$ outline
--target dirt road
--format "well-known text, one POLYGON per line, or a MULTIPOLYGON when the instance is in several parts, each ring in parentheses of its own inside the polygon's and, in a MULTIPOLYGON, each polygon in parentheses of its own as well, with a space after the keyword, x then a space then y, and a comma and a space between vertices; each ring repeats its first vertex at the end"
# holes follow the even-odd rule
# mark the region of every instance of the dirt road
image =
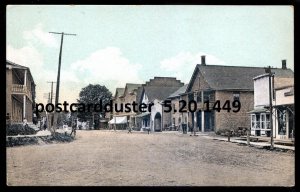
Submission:
POLYGON ((70 143, 26 146, 7 148, 7 184, 11 186, 44 185, 59 186, 84 185, 93 186, 98 185, 161 186, 277 186, 294 186, 294 153, 289 153, 269 151, 245 146, 240 146, 234 143, 211 140, 206 138, 172 133, 156 133, 152 134, 138 133, 129 134, 123 131, 78 131, 76 140, 70 143))

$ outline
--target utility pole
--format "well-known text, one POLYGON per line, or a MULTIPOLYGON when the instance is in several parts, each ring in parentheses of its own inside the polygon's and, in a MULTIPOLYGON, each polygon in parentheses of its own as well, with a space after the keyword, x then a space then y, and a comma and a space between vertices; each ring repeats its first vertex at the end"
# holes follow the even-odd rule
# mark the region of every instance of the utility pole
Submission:
POLYGON ((272 102, 273 98, 272 95, 273 91, 272 91, 274 87, 272 87, 272 78, 274 73, 271 72, 271 68, 269 65, 269 67, 265 69, 266 73, 270 74, 269 75, 269 102, 270 118, 270 130, 271 128, 270 132, 271 140, 271 144, 270 148, 273 149, 274 147, 273 130, 273 116, 272 118, 273 113, 273 109, 272 102))
MULTIPOLYGON (((57 105, 58 104, 59 98, 59 94, 60 78, 61 61, 62 53, 63 39, 64 35, 71 35, 76 36, 76 34, 72 34, 61 32, 48 32, 53 34, 57 34, 61 35, 61 41, 59 57, 58 70, 56 85, 56 89, 55 102, 55 110, 57 105)), ((54 128, 53 129, 55 133, 55 128, 57 127, 55 127, 57 124, 57 115, 55 111, 54 116, 54 120, 53 124, 54 128)))
POLYGON ((51 91, 50 98, 49 102, 52 103, 54 102, 52 102, 53 96, 53 83, 57 83, 55 82, 51 81, 46 83, 51 83, 51 91))
POLYGON ((59 91, 60 81, 60 77, 61 61, 62 53, 63 39, 64 35, 71 35, 76 36, 76 34, 72 34, 61 32, 62 33, 56 32, 50 32, 48 33, 59 34, 61 35, 61 40, 60 51, 59 56, 58 71, 57 77, 56 88, 55 106, 57 105, 59 98, 59 91))
MULTIPOLYGON (((51 93, 49 91, 48 99, 48 103, 50 103, 51 99, 51 93)), ((51 103, 52 103, 52 102, 51 101, 51 103)))

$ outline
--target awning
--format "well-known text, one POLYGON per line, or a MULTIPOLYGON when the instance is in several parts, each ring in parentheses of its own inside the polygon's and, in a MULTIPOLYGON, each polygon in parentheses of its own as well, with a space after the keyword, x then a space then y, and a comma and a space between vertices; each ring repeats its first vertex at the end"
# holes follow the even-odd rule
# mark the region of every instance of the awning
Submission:
POLYGON ((258 108, 260 109, 255 109, 251 111, 247 112, 248 113, 269 113, 269 110, 265 108, 258 108))
POLYGON ((122 116, 120 117, 113 117, 113 119, 112 119, 107 123, 112 124, 126 124, 127 122, 127 116, 122 116))
POLYGON ((141 113, 141 114, 134 116, 137 117, 143 117, 147 115, 150 115, 150 112, 144 112, 146 113, 141 113))

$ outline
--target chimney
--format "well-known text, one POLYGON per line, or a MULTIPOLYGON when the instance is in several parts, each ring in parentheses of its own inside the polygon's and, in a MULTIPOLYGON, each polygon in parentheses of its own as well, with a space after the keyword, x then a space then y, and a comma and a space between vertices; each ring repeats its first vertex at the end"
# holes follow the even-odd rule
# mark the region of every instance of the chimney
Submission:
POLYGON ((201 65, 206 65, 205 59, 205 55, 202 55, 201 58, 201 65))
POLYGON ((287 69, 286 64, 286 60, 282 60, 282 69, 287 69))

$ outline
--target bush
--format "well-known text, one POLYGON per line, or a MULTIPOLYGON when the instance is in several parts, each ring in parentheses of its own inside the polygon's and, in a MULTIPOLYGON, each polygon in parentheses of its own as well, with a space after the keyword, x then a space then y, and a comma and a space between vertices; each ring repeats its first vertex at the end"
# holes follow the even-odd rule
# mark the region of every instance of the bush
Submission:
POLYGON ((28 126, 24 127, 23 124, 13 124, 10 126, 6 126, 6 135, 8 136, 25 135, 33 135, 37 133, 38 132, 34 129, 28 126))

